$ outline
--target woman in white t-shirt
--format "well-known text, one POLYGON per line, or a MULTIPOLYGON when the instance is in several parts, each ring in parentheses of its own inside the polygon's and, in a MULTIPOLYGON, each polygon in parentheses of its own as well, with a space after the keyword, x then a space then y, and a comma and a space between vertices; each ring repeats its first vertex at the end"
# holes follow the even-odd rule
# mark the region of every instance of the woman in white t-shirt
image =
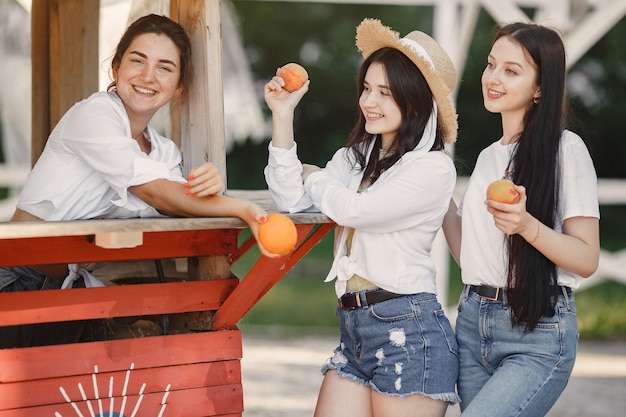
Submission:
MULTIPOLYGON (((147 15, 131 24, 119 42, 111 65, 113 81, 106 92, 97 92, 70 108, 53 130, 41 155, 24 185, 12 221, 54 221, 88 219, 173 216, 186 217, 236 216, 248 223, 254 235, 258 235, 258 224, 266 220, 266 212, 255 203, 219 195, 225 185, 217 168, 208 162, 191 169, 187 180, 182 174, 180 150, 170 139, 161 136, 148 124, 157 110, 171 101, 184 98, 192 79, 191 45, 188 36, 179 24, 164 16, 147 15)), ((0 269, 0 292, 59 288, 68 271, 68 265, 43 265, 36 268, 22 267, 0 269)), ((29 335, 16 345, 29 345, 29 335)), ((9 337, 3 337, 3 344, 10 345, 9 337)), ((259 245, 264 255, 274 256, 259 245)))
POLYGON ((482 78, 483 104, 488 111, 501 114, 503 136, 480 153, 459 209, 452 200, 443 227, 451 252, 461 267, 464 290, 459 301, 456 331, 460 352, 460 369, 458 387, 463 417, 506 416, 540 417, 547 413, 565 388, 575 360, 578 335, 573 289, 577 287, 581 278, 590 276, 597 268, 599 260, 599 214, 596 172, 586 146, 579 136, 563 128, 566 65, 564 46, 558 33, 544 26, 514 22, 501 28, 495 38, 482 78), (487 199, 486 190, 490 183, 504 177, 513 181, 520 200, 509 204, 487 199))

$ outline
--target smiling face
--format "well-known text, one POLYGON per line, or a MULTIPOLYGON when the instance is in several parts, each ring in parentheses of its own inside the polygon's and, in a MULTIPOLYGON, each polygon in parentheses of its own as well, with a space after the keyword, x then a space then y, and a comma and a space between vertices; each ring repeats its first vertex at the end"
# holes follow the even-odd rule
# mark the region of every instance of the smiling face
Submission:
POLYGON ((521 122, 528 108, 533 105, 533 100, 541 96, 541 91, 537 82, 538 78, 538 72, 535 64, 521 46, 507 37, 501 37, 493 45, 488 58, 488 62, 482 76, 482 90, 485 108, 489 111, 495 113, 501 113, 503 117, 514 117, 521 122))
POLYGON ((182 88, 179 83, 180 77, 180 57, 179 50, 169 37, 152 33, 146 33, 136 37, 122 56, 119 67, 113 70, 117 93, 122 100, 131 121, 131 126, 135 123, 147 123, 157 110, 169 102, 172 98, 181 94, 182 88))
POLYGON ((365 130, 371 134, 381 134, 382 143, 382 148, 388 149, 395 139, 402 120, 402 115, 400 109, 397 104, 392 95, 388 83, 386 73, 382 64, 378 62, 373 62, 369 67, 366 73, 364 81, 363 90, 359 99, 359 105, 364 116, 365 120, 365 130))

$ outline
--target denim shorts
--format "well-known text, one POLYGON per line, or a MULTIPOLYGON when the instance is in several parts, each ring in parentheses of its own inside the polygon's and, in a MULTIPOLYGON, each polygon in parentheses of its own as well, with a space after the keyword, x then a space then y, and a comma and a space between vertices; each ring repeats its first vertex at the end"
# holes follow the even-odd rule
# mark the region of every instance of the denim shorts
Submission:
POLYGON ((323 374, 332 369, 341 376, 369 387, 377 392, 401 398, 418 393, 427 397, 456 404, 460 399, 456 393, 455 386, 458 374, 458 352, 456 340, 450 324, 434 294, 426 293, 418 293, 397 298, 351 310, 336 309, 340 324, 340 345, 322 368, 323 374))
POLYGON ((53 289, 59 289, 62 283, 61 281, 49 278, 46 275, 31 267, 21 267, 0 268, 0 292, 6 292, 27 291, 53 289))
POLYGON ((460 297, 456 327, 460 356, 460 368, 458 388, 462 400, 461 407, 463 417, 505 416, 528 417, 538 417, 546 415, 566 386, 573 367, 577 349, 578 335, 574 297, 573 292, 564 289, 555 301, 555 316, 541 318, 536 328, 531 332, 525 331, 524 325, 512 325, 511 313, 505 297, 503 301, 494 301, 480 297, 466 286, 460 297))

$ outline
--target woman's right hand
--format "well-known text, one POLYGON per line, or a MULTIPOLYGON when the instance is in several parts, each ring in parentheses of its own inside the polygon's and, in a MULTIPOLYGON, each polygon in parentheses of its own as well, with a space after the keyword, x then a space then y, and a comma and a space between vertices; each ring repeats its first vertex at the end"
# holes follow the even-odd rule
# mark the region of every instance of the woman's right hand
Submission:
POLYGON ((259 238, 259 225, 267 221, 268 215, 266 211, 256 203, 249 202, 245 202, 244 210, 239 215, 240 218, 247 223, 258 245, 259 249, 263 255, 272 258, 280 257, 281 255, 272 253, 263 246, 259 238))
POLYGON ((273 113, 284 114, 284 112, 292 113, 308 89, 311 80, 307 80, 301 88, 290 93, 283 88, 285 82, 283 78, 276 75, 270 81, 265 84, 264 91, 265 100, 268 106, 273 113))

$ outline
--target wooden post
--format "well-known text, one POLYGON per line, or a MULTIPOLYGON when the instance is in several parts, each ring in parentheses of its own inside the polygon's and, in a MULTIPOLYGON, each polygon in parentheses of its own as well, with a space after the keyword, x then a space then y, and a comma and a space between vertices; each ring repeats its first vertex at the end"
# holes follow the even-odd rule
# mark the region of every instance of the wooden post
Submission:
POLYGON ((172 9, 171 14, 187 31, 191 39, 193 56, 194 78, 187 102, 181 106, 181 140, 185 172, 207 161, 216 165, 226 181, 226 159, 222 73, 221 0, 172 0, 171 5, 172 9))
MULTIPOLYGON (((180 131, 185 175, 192 168, 208 161, 217 166, 226 183, 226 158, 222 76, 221 0, 171 0, 170 16, 184 27, 190 37, 192 47, 194 78, 187 101, 180 106, 180 131)), ((227 256, 212 256, 188 259, 188 272, 190 280, 230 278, 231 274, 227 256)), ((170 324, 171 331, 207 330, 211 328, 212 311, 171 317, 170 324)))
POLYGON ((49 134, 62 116, 72 105, 98 90, 98 52, 99 0, 32 0, 32 39, 32 143, 31 160, 34 164, 43 150, 49 134))

